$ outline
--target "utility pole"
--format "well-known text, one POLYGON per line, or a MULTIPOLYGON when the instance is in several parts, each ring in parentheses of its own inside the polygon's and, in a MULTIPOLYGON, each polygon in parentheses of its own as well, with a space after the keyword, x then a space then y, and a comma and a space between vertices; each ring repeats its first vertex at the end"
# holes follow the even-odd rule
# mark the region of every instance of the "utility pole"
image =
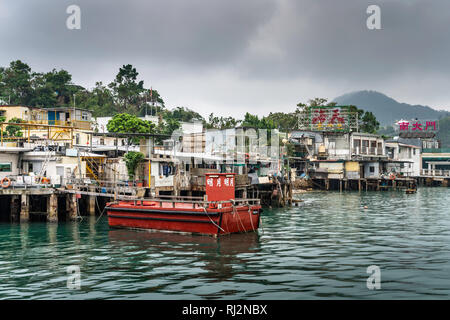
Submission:
MULTIPOLYGON (((76 95, 74 92, 73 97, 74 102, 73 111, 73 119, 76 120, 76 99, 75 101, 76 97, 76 95)), ((74 122, 72 122, 72 126, 74 126, 74 122)), ((67 122, 67 119, 66 120, 67 122)))

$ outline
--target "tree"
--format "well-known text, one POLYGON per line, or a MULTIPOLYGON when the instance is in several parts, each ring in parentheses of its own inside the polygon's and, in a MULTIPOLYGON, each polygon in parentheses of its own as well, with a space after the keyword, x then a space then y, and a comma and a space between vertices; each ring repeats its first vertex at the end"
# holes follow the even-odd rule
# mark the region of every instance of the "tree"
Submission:
POLYGON ((76 104, 78 107, 92 111, 94 117, 109 116, 113 116, 116 114, 121 113, 120 107, 114 103, 114 99, 112 91, 106 86, 104 86, 102 82, 96 82, 95 87, 91 91, 87 90, 80 90, 75 94, 76 104))
MULTIPOLYGON (((22 137, 23 135, 22 129, 19 125, 15 125, 11 124, 12 125, 7 125, 5 131, 6 129, 7 136, 12 137, 22 137)), ((25 122, 24 120, 14 117, 7 122, 10 123, 20 123, 25 122)))
POLYGON ((377 120, 375 116, 372 112, 362 110, 353 105, 349 105, 349 110, 350 112, 354 112, 358 114, 359 130, 362 132, 376 134, 380 126, 380 124, 377 120))
POLYGON ((209 116, 208 121, 204 120, 203 121, 203 126, 208 129, 219 129, 223 130, 224 129, 228 129, 236 127, 241 121, 242 120, 237 120, 234 118, 230 116, 226 117, 216 117, 212 112, 209 116))
POLYGON ((164 101, 157 90, 153 89, 144 89, 144 90, 139 97, 139 109, 138 113, 141 117, 149 114, 152 116, 166 112, 164 101))
POLYGON ((128 175, 129 175, 129 179, 132 180, 134 179, 136 169, 139 163, 143 158, 144 160, 144 154, 140 152, 130 151, 126 153, 124 158, 127 169, 128 175))
POLYGON ((276 113, 270 113, 267 118, 271 120, 274 124, 277 129, 284 132, 288 132, 296 128, 297 128, 298 120, 296 113, 288 113, 278 112, 276 113))
POLYGON ((200 114, 190 109, 183 107, 177 107, 172 110, 167 110, 163 113, 163 117, 165 120, 169 119, 173 119, 182 122, 203 121, 204 119, 200 114))
POLYGON ((137 81, 137 77, 139 74, 136 69, 131 64, 127 64, 120 68, 118 73, 115 79, 109 86, 114 92, 114 96, 117 102, 126 112, 134 114, 138 114, 138 105, 140 101, 141 95, 144 92, 143 81, 137 81))
POLYGON ((59 106, 64 106, 70 104, 73 98, 73 94, 79 91, 84 89, 83 87, 71 85, 72 77, 66 70, 55 71, 57 69, 53 69, 52 71, 45 74, 44 77, 46 82, 46 86, 52 90, 56 96, 56 104, 59 106))
POLYGON ((275 125, 273 121, 271 119, 264 117, 261 120, 257 115, 253 115, 247 112, 244 117, 244 119, 242 122, 242 126, 245 127, 250 127, 260 129, 275 129, 275 125))
MULTIPOLYGON (((120 113, 122 114, 117 114, 109 121, 107 125, 107 129, 109 132, 124 133, 156 133, 156 127, 153 123, 149 121, 143 120, 133 115, 126 113, 120 113)), ((133 138, 127 140, 136 144, 140 137, 137 136, 133 138)))
POLYGON ((373 134, 377 133, 380 124, 377 120, 375 116, 372 112, 366 111, 363 117, 362 116, 361 127, 361 132, 371 133, 373 134))
POLYGON ((0 94, 0 98, 5 101, 11 104, 15 104, 28 105, 32 97, 33 92, 32 88, 31 83, 32 76, 31 69, 27 64, 19 60, 11 62, 9 67, 1 70, 0 94))

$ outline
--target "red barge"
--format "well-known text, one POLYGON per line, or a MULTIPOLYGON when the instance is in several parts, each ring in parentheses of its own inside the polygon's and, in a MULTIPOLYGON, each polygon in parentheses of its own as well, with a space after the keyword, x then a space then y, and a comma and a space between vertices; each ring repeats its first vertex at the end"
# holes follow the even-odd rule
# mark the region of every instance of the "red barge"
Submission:
POLYGON ((217 236, 229 234, 256 231, 259 227, 260 215, 262 211, 259 199, 235 199, 235 179, 234 174, 226 173, 208 173, 205 178, 206 186, 206 194, 204 198, 198 197, 174 197, 170 199, 154 199, 130 200, 110 203, 106 204, 109 226, 116 227, 172 231, 217 236))

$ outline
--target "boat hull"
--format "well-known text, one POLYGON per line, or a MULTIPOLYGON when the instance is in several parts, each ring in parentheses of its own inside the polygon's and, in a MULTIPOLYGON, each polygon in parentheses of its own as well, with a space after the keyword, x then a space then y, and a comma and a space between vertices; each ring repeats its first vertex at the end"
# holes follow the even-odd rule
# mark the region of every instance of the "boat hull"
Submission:
POLYGON ((183 232, 216 236, 234 233, 240 233, 252 231, 256 231, 259 226, 261 208, 259 205, 226 207, 216 209, 212 208, 205 209, 201 208, 171 208, 157 207, 149 205, 136 205, 124 203, 117 204, 108 204, 106 208, 109 225, 113 227, 131 228, 183 232))

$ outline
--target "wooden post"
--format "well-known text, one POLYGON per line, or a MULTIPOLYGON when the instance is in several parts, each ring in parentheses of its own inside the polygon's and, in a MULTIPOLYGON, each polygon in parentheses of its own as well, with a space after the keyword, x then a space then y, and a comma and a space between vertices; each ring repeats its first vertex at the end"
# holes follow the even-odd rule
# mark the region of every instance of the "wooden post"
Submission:
POLYGON ((14 222, 19 221, 20 211, 20 200, 19 196, 15 195, 12 195, 11 200, 10 209, 11 207, 11 222, 14 222))
POLYGON ((342 179, 339 180, 340 184, 339 182, 340 187, 339 185, 340 189, 340 192, 342 192, 342 179))
POLYGON ((29 199, 27 194, 26 193, 22 193, 21 196, 21 203, 20 220, 21 222, 25 222, 29 221, 29 199))
MULTIPOLYGON (((88 212, 90 216, 95 216, 96 204, 96 196, 94 195, 89 195, 88 198, 88 212)), ((91 187, 93 186, 89 187, 89 191, 91 192, 95 192, 95 187, 91 187)))
POLYGON ((66 199, 66 207, 68 215, 69 220, 73 221, 77 220, 78 214, 78 206, 76 196, 76 194, 67 194, 66 199))
POLYGON ((358 191, 361 192, 361 179, 358 179, 358 191))
POLYGON ((51 194, 47 199, 47 222, 57 222, 58 220, 58 214, 57 216, 58 210, 58 199, 56 195, 57 194, 51 194))
POLYGON ((293 199, 292 194, 293 184, 291 181, 289 184, 289 205, 292 205, 292 201, 293 199))

